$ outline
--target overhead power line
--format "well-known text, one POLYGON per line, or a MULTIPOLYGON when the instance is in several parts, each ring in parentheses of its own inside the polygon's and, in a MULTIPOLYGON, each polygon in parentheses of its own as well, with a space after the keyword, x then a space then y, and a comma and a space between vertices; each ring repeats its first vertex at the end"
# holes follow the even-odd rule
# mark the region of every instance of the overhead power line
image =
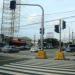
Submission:
MULTIPOLYGON (((53 15, 53 14, 65 14, 65 13, 75 12, 75 10, 63 11, 63 12, 55 12, 55 13, 45 14, 45 16, 53 15)), ((31 17, 37 17, 37 16, 41 16, 41 15, 35 15, 35 16, 31 16, 31 17)), ((23 15, 24 16, 24 15, 23 15)), ((24 18, 25 18, 25 17, 24 18)), ((27 17, 26 17, 27 18, 27 17)))
MULTIPOLYGON (((50 20, 44 22, 47 23, 55 21, 58 21, 60 19, 64 19, 75 18, 75 14, 74 16, 70 16, 61 18, 50 20)), ((36 23, 35 23, 24 25, 21 26, 30 26, 42 23, 40 22, 38 22, 36 23)))
POLYGON ((70 10, 70 11, 58 12, 53 13, 49 14, 44 14, 47 15, 58 14, 62 14, 67 13, 74 12, 75 10, 70 10))
MULTIPOLYGON (((61 18, 50 20, 44 22, 47 23, 57 21, 60 19, 64 19, 75 18, 75 15, 73 16, 63 17, 61 18)), ((24 27, 35 26, 36 24, 40 24, 42 22, 38 22, 36 23, 28 24, 20 26, 20 27, 24 27)), ((75 21, 69 21, 71 22, 75 22, 75 21)), ((17 25, 16 27, 18 27, 17 25)))
MULTIPOLYGON (((24 25, 23 26, 20 26, 20 29, 25 29, 26 30, 27 29, 28 31, 29 27, 31 28, 34 28, 30 26, 36 26, 36 25, 27 26, 27 27, 24 25), (27 28, 28 27, 28 28, 27 28)), ((50 27, 47 25, 46 29, 53 28, 53 27, 50 27)), ((70 21, 66 23, 71 23, 71 22, 75 22, 75 21, 70 21)))
MULTIPOLYGON (((45 16, 47 15, 50 16, 48 15, 58 14, 62 14, 67 13, 74 12, 75 10, 69 10, 69 11, 57 12, 49 14, 45 14, 45 16)), ((33 17, 42 16, 40 15, 36 15, 34 16, 30 16, 33 17)), ((21 15, 22 18, 27 18, 29 17, 24 17, 24 15, 21 15)), ((1 17, 0 19, 2 19, 1 17)))
MULTIPOLYGON (((24 28, 28 29, 29 27, 33 26, 37 26, 36 25, 41 23, 42 22, 38 22, 36 23, 28 24, 20 26, 19 28, 21 28, 21 29, 23 28, 26 29, 24 28), (27 27, 28 27, 28 28, 27 28, 27 27)), ((60 19, 53 19, 55 20, 45 21, 45 23, 47 23, 57 21, 60 19)), ((62 19, 75 18, 75 16, 68 16, 70 17, 66 17, 62 18, 62 19)), ((69 21, 71 22, 75 22, 75 21, 69 21)), ((15 26, 17 27, 19 26, 15 26)), ((67 23, 68 23, 68 22, 67 21, 67 23)), ((48 26, 48 25, 47 24, 47 26, 48 26)))
MULTIPOLYGON (((58 12, 47 14, 44 15, 47 16, 55 14, 62 14, 67 13, 74 12, 75 10, 70 10, 68 11, 58 12)), ((33 17, 42 16, 40 15, 36 15, 34 16, 30 16, 33 17)), ((27 18, 29 17, 24 17, 25 14, 20 16, 24 16, 21 18, 27 18)), ((1 19, 1 18, 0 17, 0 19, 1 19)))

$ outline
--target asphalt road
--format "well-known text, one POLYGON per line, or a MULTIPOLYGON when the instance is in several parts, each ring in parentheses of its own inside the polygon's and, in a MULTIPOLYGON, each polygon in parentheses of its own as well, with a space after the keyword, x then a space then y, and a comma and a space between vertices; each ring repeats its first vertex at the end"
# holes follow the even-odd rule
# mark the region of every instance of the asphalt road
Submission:
POLYGON ((5 53, 0 53, 0 56, 2 56, 6 58, 2 60, 2 57, 0 61, 6 60, 3 62, 5 62, 3 66, 2 64, 0 67, 0 74, 7 75, 75 75, 75 58, 74 53, 70 53, 64 52, 65 54, 65 58, 66 56, 67 60, 55 60, 55 56, 56 52, 58 49, 47 49, 49 50, 45 50, 48 56, 48 59, 36 59, 36 53, 32 52, 32 53, 29 51, 21 51, 18 53, 11 53, 13 54, 5 53), (8 63, 6 62, 10 60, 10 59, 13 58, 11 59, 15 61, 11 61, 8 63), (19 61, 16 61, 17 60, 19 61))
MULTIPOLYGON (((21 51, 18 53, 0 53, 0 62, 2 61, 6 62, 5 61, 13 60, 24 59, 35 59, 36 57, 36 53, 32 52, 31 53, 28 49, 28 52, 26 49, 25 51, 21 51)), ((55 59, 56 51, 59 49, 45 49, 46 53, 48 57, 48 59, 55 59)), ((64 52, 66 59, 75 59, 75 53, 64 52)))

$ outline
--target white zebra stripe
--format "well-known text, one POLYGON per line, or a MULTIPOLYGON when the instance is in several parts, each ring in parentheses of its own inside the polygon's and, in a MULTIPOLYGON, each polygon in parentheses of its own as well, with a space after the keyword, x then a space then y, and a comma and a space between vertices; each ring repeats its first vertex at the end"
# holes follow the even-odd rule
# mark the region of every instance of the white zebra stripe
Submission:
POLYGON ((70 63, 65 62, 61 62, 57 63, 57 61, 53 62, 53 60, 49 60, 47 61, 36 59, 38 60, 34 59, 32 60, 30 60, 26 61, 26 60, 14 63, 10 63, 9 65, 0 66, 0 72, 11 74, 18 75, 28 75, 32 74, 36 75, 34 74, 48 75, 59 75, 66 74, 64 75, 68 74, 73 75, 71 74, 75 75, 75 69, 71 68, 72 69, 66 69, 66 67, 72 67, 70 66, 74 67, 74 63, 73 65, 70 61, 70 63), (19 73, 20 72, 22 73, 19 73))
POLYGON ((24 61, 25 62, 15 63, 9 63, 12 65, 16 64, 14 65, 21 65, 19 64, 24 65, 37 66, 46 67, 44 66, 49 67, 60 67, 58 68, 63 67, 63 68, 66 67, 70 67, 74 66, 74 64, 68 63, 69 64, 65 63, 59 63, 61 64, 55 63, 55 64, 47 62, 48 63, 44 62, 34 61, 29 61, 29 63, 24 61))
POLYGON ((14 66, 10 65, 5 65, 5 67, 16 68, 24 69, 33 70, 37 70, 35 71, 39 70, 38 71, 50 72, 63 73, 75 74, 75 70, 71 69, 67 69, 57 68, 50 68, 46 67, 34 66, 25 65, 19 66, 21 65, 17 66, 19 65, 16 66, 12 65, 14 66), (24 67, 23 68, 23 66, 24 66, 24 67), (42 70, 42 68, 43 68, 43 69, 42 70))
MULTIPOLYGON (((15 68, 15 71, 21 71, 21 72, 29 72, 29 73, 45 74, 45 75, 48 75, 51 72, 51 73, 65 73, 65 74, 75 74, 75 72, 74 72, 75 70, 70 70, 70 69, 51 68, 51 69, 50 68, 46 68, 46 69, 41 69, 41 67, 38 67, 38 66, 33 66, 31 67, 32 66, 28 67, 28 64, 26 68, 26 65, 24 67, 21 67, 21 66, 12 66, 12 65, 5 65, 4 67, 0 67, 1 69, 8 69, 8 70, 13 70, 14 71, 15 68), (48 73, 45 73, 45 72, 48 72, 48 73), (50 69, 49 71, 48 69, 50 69), (71 71, 73 71, 72 73, 71 71), (34 68, 31 68, 34 67, 34 68), (63 71, 63 70, 65 70, 63 71), (39 71, 37 72, 37 71, 39 71), (47 69, 47 70, 46 69, 47 69), (51 70, 52 69, 52 70, 51 70)), ((42 68, 45 68, 45 67, 42 67, 42 68)))
POLYGON ((40 72, 28 70, 21 69, 15 68, 5 67, 1 67, 0 65, 0 69, 2 69, 6 70, 4 69, 8 70, 12 70, 13 72, 16 71, 16 72, 19 71, 24 73, 25 72, 38 74, 46 75, 50 75, 50 73, 40 72))
POLYGON ((6 67, 23 67, 27 68, 25 67, 29 68, 27 67, 32 68, 38 68, 41 69, 39 68, 47 69, 51 69, 62 70, 69 71, 67 70, 74 71, 75 71, 74 69, 67 69, 60 67, 62 68, 59 68, 47 67, 36 66, 28 65, 20 65, 22 64, 18 65, 19 64, 15 65, 16 64, 12 65, 3 65, 6 67))
POLYGON ((26 74, 15 72, 5 70, 1 70, 0 68, 0 72, 3 73, 5 73, 13 75, 28 75, 30 74, 26 74))

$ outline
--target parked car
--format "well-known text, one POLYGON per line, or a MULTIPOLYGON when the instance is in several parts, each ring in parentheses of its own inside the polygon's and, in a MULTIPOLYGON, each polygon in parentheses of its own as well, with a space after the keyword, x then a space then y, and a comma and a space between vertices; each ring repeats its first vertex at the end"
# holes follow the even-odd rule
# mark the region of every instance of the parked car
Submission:
POLYGON ((67 47, 65 46, 64 45, 61 49, 63 50, 61 51, 65 51, 67 47))
POLYGON ((14 47, 20 51, 24 49, 24 46, 15 46, 17 47, 14 47))
POLYGON ((14 46, 11 46, 7 45, 2 48, 2 52, 7 53, 19 52, 19 49, 14 46))
POLYGON ((25 46, 20 46, 16 47, 21 51, 28 50, 30 50, 31 47, 27 45, 25 46))
POLYGON ((1 53, 2 49, 5 45, 4 43, 0 43, 0 51, 1 53))
POLYGON ((73 44, 72 44, 68 45, 68 46, 65 50, 68 52, 75 52, 75 45, 73 44))
POLYGON ((25 50, 30 50, 31 48, 31 46, 27 45, 23 48, 25 48, 25 50))

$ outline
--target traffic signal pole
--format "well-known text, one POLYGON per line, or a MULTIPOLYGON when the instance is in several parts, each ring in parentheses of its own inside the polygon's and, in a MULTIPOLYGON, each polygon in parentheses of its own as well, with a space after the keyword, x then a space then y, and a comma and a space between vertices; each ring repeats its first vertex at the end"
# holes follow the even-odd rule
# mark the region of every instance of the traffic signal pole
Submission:
POLYGON ((60 18, 59 23, 59 40, 60 38, 59 43, 59 49, 61 52, 61 30, 62 22, 60 18))
POLYGON ((40 37, 41 43, 41 50, 43 50, 43 45, 44 33, 44 9, 41 5, 37 4, 15 4, 18 5, 23 5, 32 6, 36 6, 40 7, 42 11, 41 22, 41 30, 42 28, 40 37))
POLYGON ((42 49, 44 49, 43 45, 44 33, 44 10, 42 6, 37 4, 16 4, 16 0, 15 2, 14 0, 10 2, 10 7, 11 9, 15 9, 16 7, 16 5, 21 5, 34 6, 40 7, 41 11, 42 9, 41 22, 41 32, 40 35, 41 33, 40 37, 41 45, 41 50, 38 51, 36 55, 37 55, 37 58, 43 59, 47 58, 46 52, 42 49))
POLYGON ((16 4, 18 5, 22 5, 35 6, 40 7, 42 11, 41 22, 41 34, 40 32, 41 36, 40 34, 41 46, 41 50, 38 51, 36 55, 36 58, 42 59, 46 59, 47 58, 46 51, 45 53, 43 45, 44 35, 44 10, 42 6, 37 4, 16 4))
POLYGON ((59 39, 60 37, 59 44, 59 51, 56 52, 56 56, 55 59, 58 60, 64 60, 65 58, 63 50, 62 52, 61 43, 61 29, 62 23, 62 19, 60 19, 59 22, 59 39))

